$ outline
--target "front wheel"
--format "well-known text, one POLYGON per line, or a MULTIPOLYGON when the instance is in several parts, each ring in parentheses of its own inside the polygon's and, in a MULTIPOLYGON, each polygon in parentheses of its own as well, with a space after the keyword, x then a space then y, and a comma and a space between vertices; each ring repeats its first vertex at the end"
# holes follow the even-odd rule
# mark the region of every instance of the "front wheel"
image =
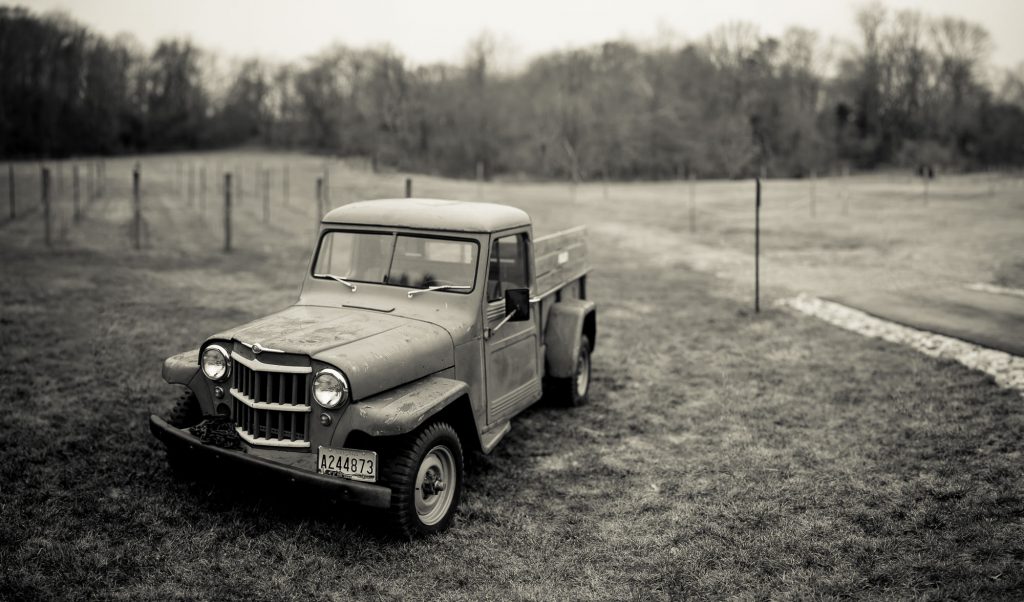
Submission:
MULTIPOLYGON (((167 418, 167 422, 175 428, 184 429, 199 423, 202 419, 202 412, 197 398, 191 390, 187 390, 179 397, 167 418)), ((187 479, 194 477, 198 467, 187 452, 168 449, 167 454, 167 460, 173 474, 178 478, 187 479)))
POLYGON ((383 480, 392 490, 390 517, 394 531, 400 536, 409 538, 444 531, 449 527, 461 498, 464 460, 461 444, 457 433, 451 425, 443 422, 436 422, 404 440, 382 473, 383 480))

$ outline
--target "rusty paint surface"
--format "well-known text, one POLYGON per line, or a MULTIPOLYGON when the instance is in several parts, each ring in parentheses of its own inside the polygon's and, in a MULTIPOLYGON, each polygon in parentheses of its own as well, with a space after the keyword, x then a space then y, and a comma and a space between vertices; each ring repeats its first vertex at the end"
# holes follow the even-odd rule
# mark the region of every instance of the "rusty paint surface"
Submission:
POLYGON ((187 385, 199 369, 198 357, 199 349, 197 348, 171 356, 164 361, 162 369, 162 376, 165 381, 171 384, 180 384, 187 385))
POLYGON ((433 324, 412 320, 405 320, 403 324, 388 330, 322 351, 314 355, 314 359, 339 367, 349 379, 354 400, 359 400, 454 366, 454 348, 451 337, 446 330, 433 324))
POLYGON ((432 376, 401 386, 361 403, 356 403, 350 411, 356 412, 352 422, 353 429, 362 431, 375 436, 388 436, 410 432, 430 417, 460 397, 468 394, 468 386, 463 382, 447 378, 432 376))
POLYGON ((398 317, 352 309, 294 305, 284 310, 214 335, 211 339, 233 339, 279 349, 287 353, 312 355, 329 348, 350 343, 400 327, 409 321, 398 317))

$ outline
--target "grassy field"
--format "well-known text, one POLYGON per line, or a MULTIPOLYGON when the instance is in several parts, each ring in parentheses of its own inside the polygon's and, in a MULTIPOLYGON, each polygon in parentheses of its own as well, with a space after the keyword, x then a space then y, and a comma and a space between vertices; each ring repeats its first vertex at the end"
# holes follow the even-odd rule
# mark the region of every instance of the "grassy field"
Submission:
MULTIPOLYGON (((689 234, 686 184, 628 184, 569 186, 510 182, 483 185, 415 176, 417 195, 508 201, 530 210, 542 232, 586 222, 596 269, 588 287, 601 312, 591 405, 569 411, 542 403, 514 422, 512 432, 492 455, 471 457, 465 501, 451 532, 425 541, 395 542, 379 537, 370 514, 298 490, 267 493, 258 483, 174 481, 145 424, 150 411, 166 412, 176 392, 158 377, 161 360, 219 330, 289 304, 295 296, 317 219, 311 184, 323 161, 312 157, 237 153, 190 157, 214 171, 239 165, 291 166, 291 201, 274 196, 267 226, 257 192, 249 188, 238 203, 234 254, 220 254, 222 225, 211 176, 205 210, 181 193, 174 156, 144 159, 144 250, 130 250, 126 180, 131 161, 107 161, 108 195, 87 205, 81 222, 75 225, 65 196, 55 210, 57 243, 46 250, 37 206, 0 229, 0 598, 243 599, 665 599, 741 597, 1021 598, 1024 594, 1024 425, 1019 394, 1000 389, 986 375, 778 310, 750 313, 751 184, 712 182, 697 185, 697 233, 689 234)), ((865 285, 919 286, 948 281, 1022 285, 1023 188, 1013 179, 988 180, 956 177, 933 185, 926 208, 917 182, 892 176, 851 177, 845 216, 840 181, 818 180, 817 216, 811 219, 806 182, 769 181, 764 195, 767 298, 803 290, 820 294, 865 285)), ((331 163, 331 203, 402 194, 403 174, 373 175, 355 164, 331 163)), ((27 189, 34 166, 18 166, 27 189)))

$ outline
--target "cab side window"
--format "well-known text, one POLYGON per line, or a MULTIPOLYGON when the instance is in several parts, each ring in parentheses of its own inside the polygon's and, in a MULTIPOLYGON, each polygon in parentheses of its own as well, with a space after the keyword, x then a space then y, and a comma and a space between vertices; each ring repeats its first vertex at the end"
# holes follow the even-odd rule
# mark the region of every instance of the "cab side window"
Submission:
POLYGON ((489 263, 487 286, 487 297, 489 302, 503 300, 506 289, 529 288, 529 282, 527 270, 527 256, 525 234, 516 234, 496 239, 492 244, 489 263))

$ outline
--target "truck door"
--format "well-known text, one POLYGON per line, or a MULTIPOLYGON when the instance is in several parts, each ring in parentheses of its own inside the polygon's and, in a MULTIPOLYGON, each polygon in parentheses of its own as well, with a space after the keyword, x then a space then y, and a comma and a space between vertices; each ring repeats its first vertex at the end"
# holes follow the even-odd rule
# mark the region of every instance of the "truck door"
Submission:
POLYGON ((517 233, 494 239, 490 250, 484 304, 486 393, 488 402, 487 421, 491 424, 507 419, 540 398, 541 384, 538 369, 538 320, 508 321, 496 332, 492 331, 505 317, 505 289, 528 288, 530 280, 527 233, 517 233))

